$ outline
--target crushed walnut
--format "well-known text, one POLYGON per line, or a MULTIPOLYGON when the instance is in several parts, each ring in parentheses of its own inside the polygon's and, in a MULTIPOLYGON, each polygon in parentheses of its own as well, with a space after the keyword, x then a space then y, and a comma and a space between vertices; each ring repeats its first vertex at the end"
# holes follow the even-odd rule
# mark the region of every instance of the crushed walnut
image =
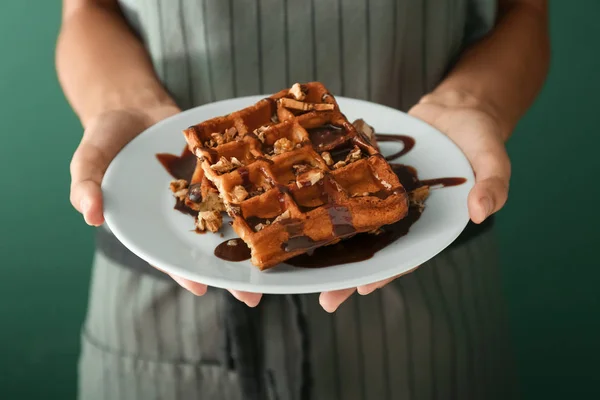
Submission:
POLYGON ((221 145, 225 143, 224 136, 223 134, 216 132, 214 133, 212 133, 211 136, 212 140, 217 144, 215 145, 221 145))
POLYGON ((271 221, 267 220, 266 221, 264 224, 262 223, 257 224, 254 229, 255 229, 256 232, 260 231, 265 228, 271 224, 271 221))
POLYGON ((324 175, 323 171, 316 169, 310 169, 298 175, 296 180, 296 184, 298 188, 311 186, 315 184, 322 179, 323 179, 324 175))
POLYGON ((276 155, 284 153, 293 150, 294 148, 293 142, 286 138, 279 138, 274 144, 274 148, 273 150, 276 155))
POLYGON ((285 108, 302 111, 325 111, 334 109, 334 105, 329 103, 310 103, 304 102, 289 98, 279 98, 278 102, 280 106, 285 108))
POLYGON ((306 97, 306 93, 302 90, 302 86, 298 83, 295 83, 290 89, 288 93, 293 96, 296 100, 300 101, 304 101, 306 97))
POLYGON ((333 165, 333 169, 336 169, 341 168, 345 166, 346 166, 346 162, 344 161, 339 161, 333 165))
POLYGON ((381 234, 384 233, 384 230, 380 228, 377 228, 373 230, 368 232, 368 233, 376 236, 381 234))
POLYGON ((240 185, 238 185, 233 188, 231 195, 233 202, 237 203, 241 203, 243 201, 248 197, 248 193, 244 187, 240 185))
POLYGON ((183 179, 178 179, 180 180, 175 180, 170 183, 170 189, 173 193, 173 195, 181 200, 182 200, 187 196, 188 190, 188 183, 187 181, 183 179))
POLYGON ((220 173, 224 173, 229 172, 244 165, 235 157, 232 157, 231 160, 226 160, 228 159, 222 156, 221 157, 218 162, 210 166, 211 169, 215 171, 220 173))
POLYGON ((269 125, 264 125, 254 130, 253 132, 262 143, 266 142, 265 141, 265 131, 267 130, 268 126, 269 125))
POLYGON ((292 167, 293 171, 296 176, 303 173, 308 171, 312 167, 306 164, 299 164, 297 165, 293 165, 292 167))
POLYGON ((429 186, 421 186, 408 193, 409 201, 410 205, 417 208, 422 212, 425 206, 425 201, 429 195, 429 186))
POLYGON ((233 240, 228 240, 227 242, 227 246, 237 246, 238 242, 237 241, 232 239, 233 240))
POLYGON ((275 219, 272 223, 274 224, 278 222, 283 220, 288 219, 291 217, 290 211, 288 210, 286 210, 276 218, 275 219))
POLYGON ((330 153, 325 151, 321 153, 321 156, 325 162, 327 166, 332 166, 333 164, 333 160, 330 153))
POLYGON ((347 164, 351 163, 360 159, 362 155, 361 152, 360 148, 356 146, 354 146, 354 147, 346 157, 345 161, 347 164))
POLYGON ((224 140, 225 144, 234 140, 238 134, 238 132, 236 128, 235 127, 231 127, 226 130, 223 136, 224 140))
POLYGON ((240 215, 241 211, 241 207, 230 204, 227 204, 225 207, 228 214, 233 217, 235 215, 240 215))
POLYGON ((222 216, 220 212, 216 211, 200 211, 196 220, 196 227, 201 231, 205 231, 207 230, 214 233, 218 231, 222 225, 222 216))
POLYGON ((383 180, 379 177, 377 173, 374 173, 374 177, 384 186, 384 188, 388 190, 392 189, 392 185, 388 182, 384 180, 383 180))

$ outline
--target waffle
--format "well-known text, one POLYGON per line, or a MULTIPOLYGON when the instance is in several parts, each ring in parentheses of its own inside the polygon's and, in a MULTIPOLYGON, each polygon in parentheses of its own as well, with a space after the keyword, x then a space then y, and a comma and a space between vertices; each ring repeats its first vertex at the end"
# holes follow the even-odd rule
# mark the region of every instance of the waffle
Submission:
POLYGON ((389 165, 366 135, 356 129, 340 111, 335 99, 320 82, 312 82, 283 90, 245 109, 189 127, 183 132, 189 148, 199 159, 198 164, 205 176, 217 188, 228 214, 233 218, 233 229, 250 248, 252 263, 262 270, 269 268, 290 258, 362 232, 369 232, 402 219, 408 212, 407 194, 389 165))

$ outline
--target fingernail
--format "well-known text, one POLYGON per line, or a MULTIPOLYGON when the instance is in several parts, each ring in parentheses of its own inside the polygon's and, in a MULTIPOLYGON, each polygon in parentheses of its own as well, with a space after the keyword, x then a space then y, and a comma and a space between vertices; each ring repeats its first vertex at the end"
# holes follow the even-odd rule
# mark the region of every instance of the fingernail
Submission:
POLYGON ((492 200, 488 197, 483 197, 481 200, 482 205, 483 205, 486 216, 487 217, 491 215, 493 211, 493 205, 492 200))

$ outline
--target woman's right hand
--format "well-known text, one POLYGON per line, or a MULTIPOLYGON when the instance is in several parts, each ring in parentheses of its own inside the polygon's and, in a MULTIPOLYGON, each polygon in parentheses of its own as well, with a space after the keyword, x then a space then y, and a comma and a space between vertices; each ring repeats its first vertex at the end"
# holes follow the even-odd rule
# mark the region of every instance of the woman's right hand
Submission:
MULTIPOLYGON (((142 132, 151 126, 162 120, 180 112, 176 106, 169 104, 145 110, 129 109, 114 110, 103 113, 88 122, 81 141, 73 156, 70 166, 71 177, 70 196, 71 203, 82 215, 88 225, 99 226, 104 223, 101 183, 108 166, 124 146, 142 132)), ((184 288, 197 295, 203 295, 207 289, 206 285, 170 275, 174 280, 184 288)), ((250 306, 256 306, 261 298, 261 294, 233 291, 229 290, 235 297, 250 306)))

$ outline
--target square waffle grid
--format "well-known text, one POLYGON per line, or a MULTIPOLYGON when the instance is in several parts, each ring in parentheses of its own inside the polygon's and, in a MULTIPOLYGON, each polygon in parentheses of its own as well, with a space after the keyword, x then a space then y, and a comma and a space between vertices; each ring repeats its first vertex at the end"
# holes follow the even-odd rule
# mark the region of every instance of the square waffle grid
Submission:
POLYGON ((198 166, 217 189, 233 222, 233 228, 251 249, 253 263, 261 269, 266 269, 292 257, 361 232, 371 232, 384 225, 395 222, 407 215, 408 203, 406 192, 389 165, 365 135, 357 131, 341 112, 335 99, 321 83, 313 82, 286 89, 245 109, 192 126, 184 131, 189 148, 199 159, 198 166))

